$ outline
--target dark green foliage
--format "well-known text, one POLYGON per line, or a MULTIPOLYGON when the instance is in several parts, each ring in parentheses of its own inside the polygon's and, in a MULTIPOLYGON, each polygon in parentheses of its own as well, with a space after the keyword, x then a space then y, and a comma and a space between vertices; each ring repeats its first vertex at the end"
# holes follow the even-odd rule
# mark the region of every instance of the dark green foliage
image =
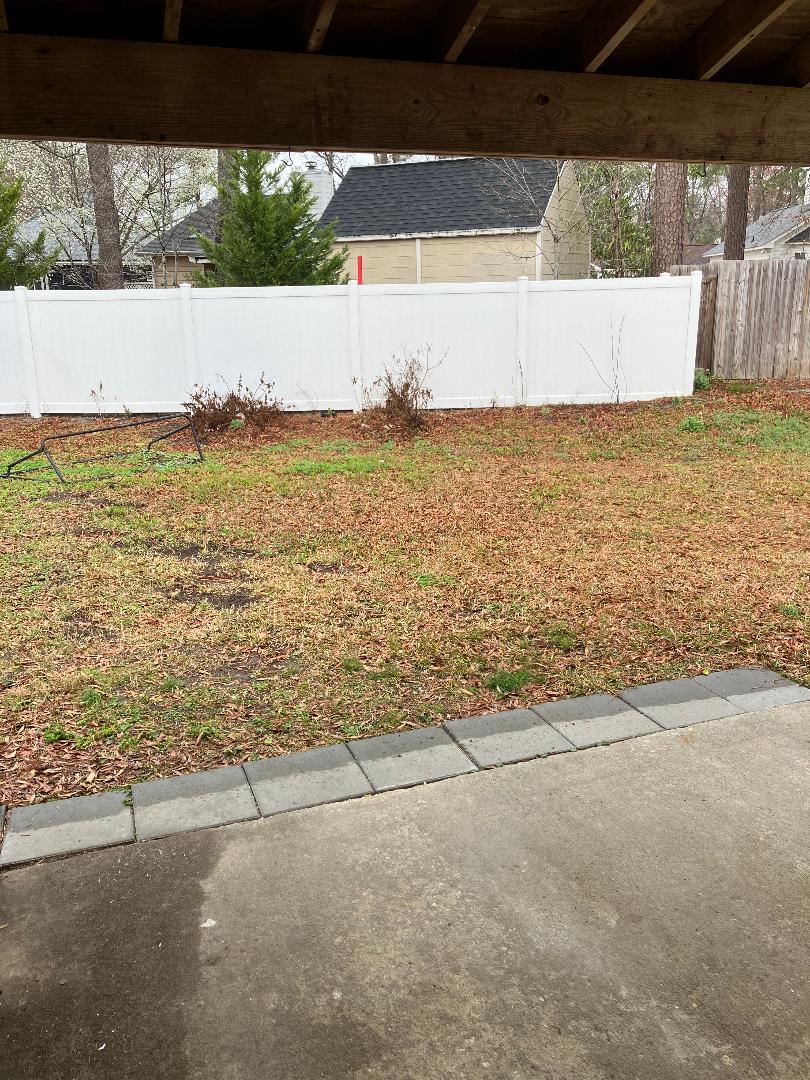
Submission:
POLYGON ((18 235, 18 212, 22 191, 22 180, 17 180, 7 184, 0 179, 0 290, 9 290, 19 285, 31 286, 47 275, 57 259, 56 254, 48 255, 45 249, 46 234, 42 232, 32 241, 26 241, 18 235))
POLYGON ((220 194, 221 217, 218 242, 200 235, 201 245, 214 266, 213 272, 201 277, 198 284, 208 286, 262 286, 339 284, 343 279, 346 250, 336 252, 334 227, 318 228, 312 211, 316 201, 306 180, 299 172, 285 178, 285 166, 273 166, 274 156, 264 151, 231 151, 228 156, 228 175, 220 194))
POLYGON ((701 368, 695 370, 694 381, 694 391, 705 391, 711 388, 712 382, 712 378, 711 373, 701 368))

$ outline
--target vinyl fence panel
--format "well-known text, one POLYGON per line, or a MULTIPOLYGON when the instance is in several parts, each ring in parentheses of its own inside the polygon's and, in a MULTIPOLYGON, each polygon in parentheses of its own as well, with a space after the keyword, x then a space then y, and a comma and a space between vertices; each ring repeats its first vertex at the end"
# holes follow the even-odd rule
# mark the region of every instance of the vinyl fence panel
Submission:
POLYGON ((17 295, 11 291, 2 291, 0 295, 0 412, 15 414, 29 411, 30 389, 26 384, 20 337, 17 295))
POLYGON ((435 408, 645 399, 691 393, 698 325, 700 274, 687 277, 605 281, 530 282, 370 286, 349 285, 307 288, 146 290, 0 293, 0 411, 10 413, 169 412, 183 407, 194 387, 256 386, 262 377, 274 384, 274 393, 287 408, 299 410, 356 409, 377 392, 374 385, 387 368, 396 368, 410 357, 430 366, 427 382, 435 408))

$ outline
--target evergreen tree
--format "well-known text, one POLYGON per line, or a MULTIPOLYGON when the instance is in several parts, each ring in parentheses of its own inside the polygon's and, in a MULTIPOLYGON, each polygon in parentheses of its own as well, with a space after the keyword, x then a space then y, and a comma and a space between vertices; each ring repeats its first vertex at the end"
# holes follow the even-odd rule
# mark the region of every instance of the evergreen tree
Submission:
POLYGON ((283 165, 273 166, 273 154, 251 150, 229 152, 229 167, 220 196, 221 213, 218 240, 200 236, 199 240, 214 269, 199 280, 199 284, 209 286, 335 285, 343 280, 346 249, 335 252, 335 234, 333 226, 319 228, 312 212, 316 200, 305 177, 296 171, 285 183, 283 165))
POLYGON ((18 285, 30 286, 45 277, 56 261, 56 254, 48 255, 45 248, 46 238, 44 230, 32 241, 27 241, 19 236, 18 210, 22 192, 22 182, 18 180, 6 184, 0 177, 0 290, 8 290, 18 285))

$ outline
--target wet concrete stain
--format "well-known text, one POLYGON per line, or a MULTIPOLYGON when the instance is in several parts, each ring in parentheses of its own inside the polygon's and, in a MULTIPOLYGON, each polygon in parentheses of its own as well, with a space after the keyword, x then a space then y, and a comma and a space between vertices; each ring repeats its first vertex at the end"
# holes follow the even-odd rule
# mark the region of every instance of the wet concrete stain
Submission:
POLYGON ((218 861, 218 834, 209 832, 153 844, 118 848, 5 873, 0 878, 0 1048, 0 1076, 5 1080, 176 1080, 189 1078, 185 1021, 199 983, 199 958, 204 880, 218 861), (112 993, 110 971, 118 972, 112 993))

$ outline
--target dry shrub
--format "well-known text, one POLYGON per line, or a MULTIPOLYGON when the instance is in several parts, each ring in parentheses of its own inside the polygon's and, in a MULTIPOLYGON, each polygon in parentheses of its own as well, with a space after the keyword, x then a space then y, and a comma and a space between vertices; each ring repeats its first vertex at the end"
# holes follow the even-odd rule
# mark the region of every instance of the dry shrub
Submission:
POLYGON ((382 421, 386 427, 405 434, 415 434, 424 427, 425 413, 433 396, 427 384, 428 377, 443 361, 444 355, 437 361, 431 363, 430 346, 426 345, 418 349, 413 353, 405 351, 402 357, 395 358, 392 366, 386 366, 383 375, 373 382, 370 393, 365 394, 364 408, 372 418, 382 421))
POLYGON ((203 439, 226 430, 249 426, 258 431, 264 431, 279 424, 283 416, 283 402, 273 394, 274 386, 262 373, 255 389, 249 387, 240 376, 235 386, 231 386, 223 379, 224 389, 196 386, 185 406, 192 416, 199 435, 203 439))

